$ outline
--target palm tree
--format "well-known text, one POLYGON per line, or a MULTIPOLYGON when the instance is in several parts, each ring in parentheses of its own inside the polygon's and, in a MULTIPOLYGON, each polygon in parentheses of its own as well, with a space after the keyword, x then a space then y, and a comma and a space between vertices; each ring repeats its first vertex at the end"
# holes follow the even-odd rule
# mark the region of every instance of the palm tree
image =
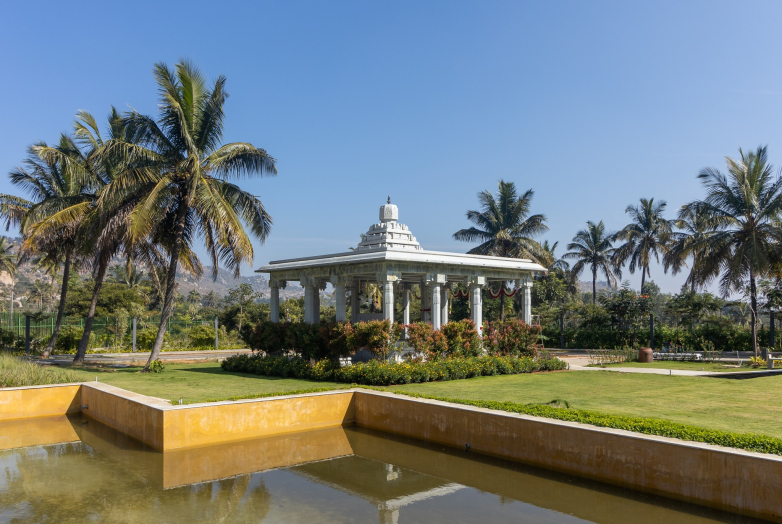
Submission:
POLYGON ((15 277, 17 269, 15 258, 16 258, 11 252, 12 245, 7 243, 7 237, 0 237, 0 271, 8 272, 11 277, 15 277))
POLYGON ((218 297, 215 290, 210 291, 204 296, 203 303, 205 307, 211 307, 213 308, 217 306, 218 301, 218 297))
POLYGON ((152 237, 168 254, 166 286, 159 330, 145 372, 158 356, 163 344, 166 323, 173 311, 177 271, 182 261, 182 253, 189 249, 195 237, 202 236, 211 259, 212 275, 216 280, 221 260, 239 277, 240 264, 253 261, 253 246, 243 224, 247 224, 255 237, 263 243, 271 230, 272 220, 259 199, 229 181, 245 175, 273 175, 277 173, 274 159, 263 150, 243 141, 222 145, 226 78, 221 75, 209 89, 201 72, 187 61, 180 61, 173 70, 163 63, 155 64, 154 75, 161 95, 159 121, 134 111, 124 118, 124 124, 133 130, 133 140, 115 140, 104 152, 108 157, 119 153, 133 168, 125 172, 115 187, 116 194, 128 193, 140 199, 131 216, 133 239, 152 237))
POLYGON ((558 240, 551 245, 550 246, 548 240, 544 240, 542 246, 542 250, 546 252, 548 260, 551 261, 551 266, 550 264, 549 269, 557 269, 561 270, 565 272, 569 271, 570 267, 569 263, 563 258, 557 258, 555 254, 556 249, 558 246, 558 240))
POLYGON ((782 207, 782 179, 774 176, 772 167, 768 162, 766 147, 758 147, 756 151, 746 153, 739 148, 740 157, 738 161, 726 156, 726 175, 715 168, 704 168, 698 175, 707 191, 706 199, 689 204, 689 208, 700 207, 715 230, 709 238, 701 242, 698 247, 708 245, 700 257, 697 278, 702 281, 720 274, 720 290, 726 298, 731 292, 742 292, 749 286, 752 342, 753 351, 758 355, 757 329, 757 278, 762 277, 777 266, 780 260, 779 246, 782 241, 782 232, 777 223, 782 207))
POLYGON ((578 260, 571 269, 574 281, 588 266, 592 274, 592 285, 593 289, 592 298, 593 306, 596 302, 596 281, 598 272, 602 272, 611 287, 617 287, 617 276, 621 276, 619 270, 613 266, 612 261, 615 251, 612 245, 612 238, 614 234, 606 231, 603 221, 596 224, 588 220, 586 229, 581 230, 573 237, 572 242, 566 247, 570 250, 562 258, 578 260))
POLYGON ((13 224, 18 227, 24 239, 19 251, 20 261, 24 262, 35 258, 53 271, 62 264, 63 274, 57 317, 52 335, 43 353, 44 358, 49 356, 58 338, 63 319, 71 270, 80 263, 77 251, 79 217, 82 217, 95 197, 91 174, 82 163, 73 161, 74 152, 79 150, 72 137, 62 134, 56 146, 50 146, 42 141, 28 148, 28 154, 22 165, 11 171, 9 175, 11 182, 30 195, 31 200, 7 194, 0 195, 0 216, 5 219, 7 227, 13 224), (33 235, 36 231, 49 228, 52 235, 33 235))
POLYGON ((667 204, 664 200, 655 204, 654 199, 641 198, 639 206, 630 205, 625 209, 631 218, 631 223, 613 235, 612 241, 625 240, 624 244, 615 249, 612 261, 615 267, 619 268, 629 261, 628 269, 634 274, 636 269, 641 269, 641 292, 643 292, 646 277, 650 276, 650 265, 652 256, 659 262, 660 255, 668 254, 673 222, 663 218, 663 214, 667 204))
POLYGON ((709 242, 713 231, 713 227, 702 207, 695 205, 685 205, 680 210, 676 222, 676 226, 680 231, 671 233, 671 244, 670 249, 663 257, 665 271, 670 268, 675 276, 685 266, 688 258, 692 257, 691 270, 685 283, 690 285, 691 294, 696 291, 696 287, 706 284, 707 282, 698 280, 697 266, 704 253, 710 246, 709 242))
MULTIPOLYGON (((549 255, 534 237, 548 230, 545 216, 541 214, 530 215, 531 201, 534 193, 531 188, 519 196, 514 183, 500 180, 498 184, 498 191, 496 199, 488 189, 477 194, 482 211, 469 210, 466 214, 467 219, 476 226, 460 230, 453 234, 453 239, 469 242, 482 242, 477 246, 467 252, 471 254, 487 255, 512 258, 526 258, 546 266, 551 263, 549 255)), ((501 293, 500 316, 503 321, 505 316, 505 294, 501 293)), ((503 291, 506 283, 501 282, 503 291)))

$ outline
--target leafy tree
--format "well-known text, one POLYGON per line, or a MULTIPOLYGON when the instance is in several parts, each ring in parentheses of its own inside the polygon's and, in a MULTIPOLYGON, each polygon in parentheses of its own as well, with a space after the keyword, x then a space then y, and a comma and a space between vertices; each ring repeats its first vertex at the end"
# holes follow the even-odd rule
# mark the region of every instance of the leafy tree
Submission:
POLYGON ((251 304, 252 304, 255 299, 261 297, 263 293, 255 292, 250 284, 246 283, 242 283, 236 287, 229 290, 228 297, 229 303, 231 303, 239 306, 239 312, 237 316, 238 324, 238 329, 241 333, 242 326, 242 322, 245 317, 244 313, 244 309, 251 304))
POLYGON ((725 306, 725 301, 709 293, 696 293, 688 290, 673 296, 668 302, 666 306, 669 311, 680 319, 682 323, 690 324, 692 330, 695 323, 700 322, 707 313, 718 311, 725 306))
POLYGON ((769 273, 780 260, 779 250, 782 234, 777 222, 782 206, 782 178, 776 177, 768 160, 766 147, 758 147, 756 151, 746 153, 740 149, 740 158, 735 160, 726 156, 726 175, 715 168, 704 168, 698 176, 706 189, 707 194, 704 200, 692 203, 688 207, 692 209, 700 207, 715 230, 707 240, 703 240, 700 245, 708 244, 694 270, 699 281, 705 281, 721 273, 720 290, 724 296, 745 290, 748 282, 750 303, 752 348, 758 356, 757 325, 757 279, 769 273))
POLYGON ((641 198, 639 206, 630 205, 625 209, 631 218, 631 223, 613 235, 612 241, 623 240, 625 243, 615 249, 612 261, 617 270, 629 261, 628 268, 634 274, 637 268, 641 270, 641 289, 643 289, 646 277, 651 276, 650 267, 652 256, 658 263, 661 255, 665 256, 669 251, 673 221, 666 220, 663 216, 667 204, 664 200, 655 204, 654 199, 641 198))
POLYGON ((559 242, 557 241, 550 245, 549 244, 548 240, 544 240, 542 246, 541 245, 542 250, 546 252, 547 256, 546 258, 549 260, 550 264, 549 269, 556 269, 564 271, 568 271, 570 267, 569 263, 563 258, 557 258, 555 252, 559 242))
POLYGON ((167 276, 159 331, 145 371, 158 356, 163 344, 166 322, 174 310, 175 280, 183 250, 189 247, 196 237, 203 237, 211 261, 212 275, 216 280, 221 260, 238 275, 242 263, 253 260, 253 246, 242 222, 248 224, 251 233, 263 243, 271 230, 272 220, 259 199, 229 181, 244 175, 276 175, 275 160, 265 151, 245 142, 238 142, 222 145, 226 78, 220 75, 210 89, 201 72, 188 61, 180 61, 173 70, 163 63, 155 64, 154 75, 160 91, 159 121, 133 111, 124 118, 125 125, 133 129, 133 141, 115 141, 105 154, 121 154, 135 169, 129 170, 119 187, 140 199, 132 214, 134 238, 150 236, 156 239, 168 253, 167 276))
POLYGON ((612 264, 612 258, 615 252, 611 241, 612 234, 607 232, 602 221, 596 224, 588 220, 586 229, 579 231, 568 246, 569 251, 562 258, 578 260, 571 269, 574 281, 588 266, 591 271, 593 288, 592 297, 592 305, 596 304, 596 285, 598 272, 602 272, 611 286, 616 287, 616 278, 612 264))
MULTIPOLYGON (((471 254, 487 255, 512 258, 526 258, 546 266, 550 265, 549 255, 534 238, 547 230, 546 217, 541 214, 530 215, 531 201, 534 193, 531 189, 519 195, 514 183, 500 180, 498 184, 498 192, 496 197, 486 190, 478 194, 481 211, 471 210, 466 212, 467 219, 475 225, 469 228, 459 230, 453 235, 454 239, 467 242, 481 242, 478 246, 467 252, 471 254)), ((500 294, 500 309, 501 321, 505 319, 505 293, 500 294)), ((503 281, 502 289, 506 288, 503 281)))

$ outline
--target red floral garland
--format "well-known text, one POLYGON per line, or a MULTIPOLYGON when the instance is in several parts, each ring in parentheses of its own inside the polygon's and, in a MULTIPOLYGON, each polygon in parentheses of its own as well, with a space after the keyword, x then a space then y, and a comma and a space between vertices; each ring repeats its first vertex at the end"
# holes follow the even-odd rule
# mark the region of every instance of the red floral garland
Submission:
POLYGON ((491 291, 491 289, 487 289, 488 293, 492 299, 496 299, 500 297, 501 294, 503 294, 507 297, 513 297, 519 289, 515 289, 511 292, 507 290, 502 287, 496 294, 491 291))

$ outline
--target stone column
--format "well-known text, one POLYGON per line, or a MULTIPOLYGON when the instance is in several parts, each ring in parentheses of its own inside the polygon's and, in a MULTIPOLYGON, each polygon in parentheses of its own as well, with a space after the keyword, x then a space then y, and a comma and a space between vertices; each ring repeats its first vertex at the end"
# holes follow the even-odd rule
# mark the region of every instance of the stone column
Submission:
POLYGON ((322 282, 315 278, 313 298, 313 323, 320 323, 320 292, 324 290, 326 286, 326 282, 322 282))
POLYGON ((450 301, 451 291, 452 284, 447 284, 442 287, 441 308, 441 324, 444 325, 449 322, 449 305, 450 301))
POLYGON ((395 304, 394 299, 394 283, 398 280, 400 275, 390 272, 382 272, 377 274, 377 278, 378 284, 382 286, 383 296, 383 318, 391 323, 394 323, 395 304))
POLYGON ((432 326, 434 330, 439 330, 441 326, 441 284, 435 281, 433 281, 431 285, 432 300, 431 301, 431 312, 432 326))
POLYGON ((270 292, 270 320, 275 323, 280 321, 279 320, 280 313, 279 308, 279 290, 281 286, 281 282, 276 280, 269 280, 270 292))
POLYGON ((530 326, 531 322, 531 291, 533 284, 532 280, 528 280, 523 283, 523 321, 530 326))
POLYGON ((411 292, 409 284, 403 284, 402 289, 402 297, 403 317, 403 321, 405 325, 410 325, 410 296, 411 292))
POLYGON ((360 308, 359 293, 359 283, 356 279, 351 286, 351 323, 358 323, 358 317, 360 308))
POLYGON ((304 319, 305 323, 310 324, 314 323, 313 305, 314 305, 313 295, 316 291, 311 279, 303 277, 299 280, 304 289, 304 319))
POLYGON ((347 320, 346 313, 346 295, 345 284, 337 284, 335 287, 336 311, 336 322, 343 322, 347 320))
POLYGON ((469 282, 470 288, 470 297, 471 317, 480 336, 483 334, 482 329, 482 289, 485 285, 486 282, 485 277, 479 276, 470 278, 469 282))
POLYGON ((427 292, 427 283, 425 279, 420 283, 420 300, 421 322, 428 322, 431 316, 425 311, 428 307, 427 292))

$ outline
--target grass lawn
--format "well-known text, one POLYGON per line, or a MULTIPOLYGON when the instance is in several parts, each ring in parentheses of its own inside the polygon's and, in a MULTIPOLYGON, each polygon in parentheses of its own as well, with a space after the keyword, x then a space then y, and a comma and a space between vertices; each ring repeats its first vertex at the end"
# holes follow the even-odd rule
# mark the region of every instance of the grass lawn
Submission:
POLYGON ((97 375, 98 381, 145 395, 177 401, 181 396, 186 404, 231 397, 330 387, 339 388, 349 387, 349 385, 326 382, 317 382, 289 378, 267 377, 249 374, 223 372, 218 362, 190 364, 165 364, 165 371, 161 373, 139 373, 143 366, 126 368, 79 369, 73 368, 79 376, 79 381, 94 381, 97 375))
POLYGON ((662 419, 712 429, 740 432, 761 433, 782 439, 782 404, 777 393, 782 389, 782 375, 745 379, 731 379, 583 371, 564 372, 482 377, 465 380, 397 386, 388 388, 395 391, 461 399, 507 401, 522 403, 547 403, 557 399, 566 400, 571 407, 609 414, 662 419))
MULTIPOLYGON (((606 368, 621 367, 655 368, 662 369, 684 370, 718 372, 733 372, 762 371, 767 369, 766 367, 758 368, 754 368, 746 366, 739 368, 733 366, 727 367, 722 363, 705 363, 693 362, 671 361, 655 361, 651 363, 628 362, 617 364, 610 364, 605 366, 606 368)), ((597 364, 590 367, 600 367, 597 364)))

